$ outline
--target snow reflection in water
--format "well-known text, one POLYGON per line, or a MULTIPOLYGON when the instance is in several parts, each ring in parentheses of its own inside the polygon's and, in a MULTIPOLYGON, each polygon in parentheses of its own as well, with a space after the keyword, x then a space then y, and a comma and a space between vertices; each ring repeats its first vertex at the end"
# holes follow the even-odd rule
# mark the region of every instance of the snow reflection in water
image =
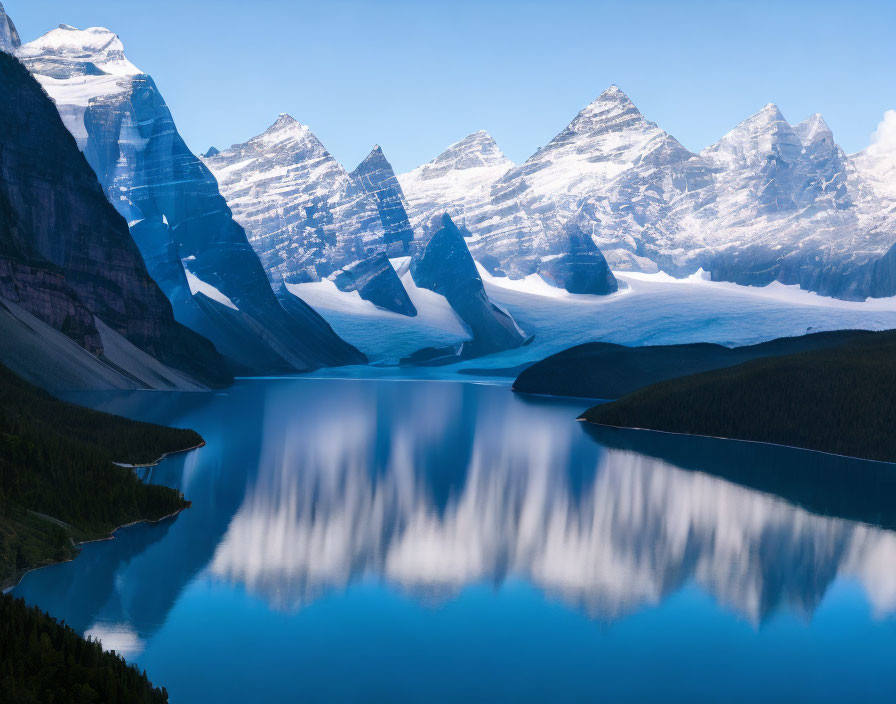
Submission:
MULTIPOLYGON (((246 585, 277 609, 294 610, 330 590, 339 589, 366 575, 382 578, 420 596, 448 598, 469 583, 519 577, 601 619, 612 620, 643 605, 655 603, 691 579, 733 610, 757 623, 780 606, 810 615, 836 576, 860 579, 878 615, 896 610, 896 534, 866 524, 812 513, 773 496, 631 451, 602 448, 584 435, 571 410, 561 414, 548 402, 507 401, 505 390, 454 384, 387 383, 372 395, 349 381, 336 397, 320 403, 313 414, 297 414, 286 420, 277 401, 269 398, 257 472, 211 561, 211 571, 221 578, 246 585)), ((816 463, 820 456, 782 451, 782 459, 816 463)), ((768 452, 767 448, 740 446, 742 452, 768 452)), ((757 463, 756 472, 781 471, 757 463)))

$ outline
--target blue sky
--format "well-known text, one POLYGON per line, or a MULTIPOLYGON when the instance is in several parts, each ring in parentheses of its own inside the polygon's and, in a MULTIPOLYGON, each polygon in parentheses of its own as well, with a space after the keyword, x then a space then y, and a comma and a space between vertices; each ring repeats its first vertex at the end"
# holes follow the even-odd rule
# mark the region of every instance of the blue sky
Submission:
POLYGON ((478 129, 488 129, 510 158, 520 162, 564 127, 577 112, 613 82, 627 92, 644 114, 694 150, 700 150, 768 102, 776 102, 794 124, 815 111, 823 114, 848 153, 865 147, 885 110, 896 107, 895 1, 665 2, 646 0, 629 2, 454 0, 441 2, 390 0, 375 2, 276 0, 3 0, 25 42, 64 22, 80 27, 103 25, 120 34, 130 60, 155 78, 186 141, 196 151, 242 141, 264 130, 283 111, 308 124, 335 156, 351 169, 379 142, 399 173, 435 157, 445 146, 478 129))

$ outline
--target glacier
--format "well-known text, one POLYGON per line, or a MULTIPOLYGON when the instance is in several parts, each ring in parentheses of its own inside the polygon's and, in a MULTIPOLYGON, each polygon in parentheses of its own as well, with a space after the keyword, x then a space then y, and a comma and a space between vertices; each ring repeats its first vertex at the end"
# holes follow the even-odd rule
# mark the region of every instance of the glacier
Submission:
MULTIPOLYGON (((507 311, 532 340, 526 345, 434 369, 414 371, 430 378, 456 379, 470 368, 494 380, 515 376, 519 368, 576 345, 597 340, 633 346, 709 342, 732 346, 753 344, 780 337, 840 329, 886 330, 896 328, 896 297, 859 302, 833 299, 776 282, 764 287, 713 281, 704 271, 681 279, 667 274, 615 271, 622 288, 610 296, 574 294, 550 285, 535 274, 523 279, 491 276, 482 264, 477 265, 489 301, 507 311)), ((421 312, 420 319, 409 319, 374 308, 362 310, 331 284, 326 291, 317 284, 298 285, 301 296, 310 302, 345 339, 363 351, 376 366, 394 366, 417 348, 459 345, 470 336, 464 328, 421 312)), ((349 367, 343 370, 325 369, 326 376, 357 376, 372 373, 349 367)))

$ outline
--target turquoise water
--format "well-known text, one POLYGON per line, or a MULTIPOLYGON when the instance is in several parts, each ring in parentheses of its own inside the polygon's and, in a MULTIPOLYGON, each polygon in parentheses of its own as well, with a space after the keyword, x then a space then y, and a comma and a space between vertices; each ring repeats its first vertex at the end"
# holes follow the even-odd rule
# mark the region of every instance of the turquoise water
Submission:
POLYGON ((574 420, 588 403, 518 397, 504 387, 453 382, 283 379, 241 381, 222 394, 117 393, 76 395, 73 400, 130 417, 196 428, 209 444, 144 472, 148 480, 178 487, 194 505, 172 520, 120 530, 115 540, 87 545, 76 561, 30 573, 14 592, 124 654, 170 692, 172 702, 778 702, 892 702, 896 696, 896 507, 892 466, 759 445, 587 428, 574 420))

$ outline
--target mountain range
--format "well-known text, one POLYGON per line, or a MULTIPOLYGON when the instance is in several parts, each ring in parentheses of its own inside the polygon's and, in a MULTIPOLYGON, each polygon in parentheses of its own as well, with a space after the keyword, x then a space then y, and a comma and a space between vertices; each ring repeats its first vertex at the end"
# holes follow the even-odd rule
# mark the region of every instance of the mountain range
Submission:
POLYGON ((244 224, 273 285, 289 290, 291 286, 330 278, 341 292, 357 292, 361 298, 396 314, 411 317, 418 315, 396 268, 408 263, 414 284, 443 296, 469 331, 471 341, 453 350, 425 350, 417 360, 438 358, 442 363, 519 346, 526 338, 509 314, 490 303, 468 247, 469 237, 461 236, 450 216, 433 211, 428 220, 411 223, 403 190, 380 146, 376 146, 354 171, 348 172, 326 149, 309 127, 284 114, 261 135, 223 150, 211 149, 203 159, 217 179, 237 219, 244 224), (440 235, 435 246, 430 246, 433 234, 449 232, 450 244, 440 235))
POLYGON ((830 129, 818 113, 793 127, 774 104, 768 105, 697 155, 644 116, 618 86, 612 86, 578 114, 565 129, 521 165, 510 164, 489 135, 480 131, 450 147, 433 161, 399 177, 415 219, 444 209, 471 232, 470 250, 494 274, 517 278, 537 272, 550 283, 574 290, 550 267, 571 252, 571 242, 595 244, 614 270, 667 273, 680 278, 704 269, 716 280, 756 286, 778 281, 829 296, 855 300, 896 295, 896 199, 892 186, 896 155, 876 148, 850 157, 837 145, 830 129))
MULTIPOLYGON (((350 311, 358 297, 403 320, 417 317, 421 288, 452 312, 469 338, 449 347, 424 348, 404 360, 409 363, 441 364, 522 346, 536 334, 491 300, 482 277, 516 280, 534 277, 573 294, 612 294, 621 287, 612 271, 661 272, 682 278, 700 271, 713 280, 760 286, 776 281, 849 301, 896 295, 896 153, 884 139, 860 154, 846 155, 819 114, 792 126, 772 103, 696 154, 644 116, 620 88, 612 85, 521 165, 510 161, 487 132, 475 132, 411 172, 397 176, 379 145, 351 172, 337 161, 308 127, 284 113, 257 138, 197 157, 187 147, 155 82, 127 59, 120 39, 108 29, 61 26, 25 45, 0 5, 0 48, 18 57, 51 98, 106 198, 126 223, 147 275, 169 301, 175 321, 212 343, 205 357, 210 375, 191 369, 188 384, 217 384, 231 375, 302 372, 325 366, 365 363, 365 355, 346 341, 303 298, 302 284, 327 283, 350 311)), ((33 223, 34 232, 7 237, 8 269, 33 265, 31 249, 58 267, 54 285, 30 283, 42 305, 26 304, 24 273, 7 274, 20 288, 6 290, 5 330, 17 332, 4 361, 33 380, 44 366, 31 352, 39 343, 70 365, 66 373, 89 385, 97 374, 113 385, 108 370, 108 328, 150 356, 134 367, 134 355, 115 363, 142 385, 154 386, 147 369, 180 369, 153 340, 124 335, 131 314, 122 297, 69 291, 80 274, 37 233, 45 223, 33 223), (68 340, 89 355, 74 362, 68 340)), ((9 122, 24 118, 10 107, 9 122)), ((15 166, 39 171, 37 163, 15 166)))

